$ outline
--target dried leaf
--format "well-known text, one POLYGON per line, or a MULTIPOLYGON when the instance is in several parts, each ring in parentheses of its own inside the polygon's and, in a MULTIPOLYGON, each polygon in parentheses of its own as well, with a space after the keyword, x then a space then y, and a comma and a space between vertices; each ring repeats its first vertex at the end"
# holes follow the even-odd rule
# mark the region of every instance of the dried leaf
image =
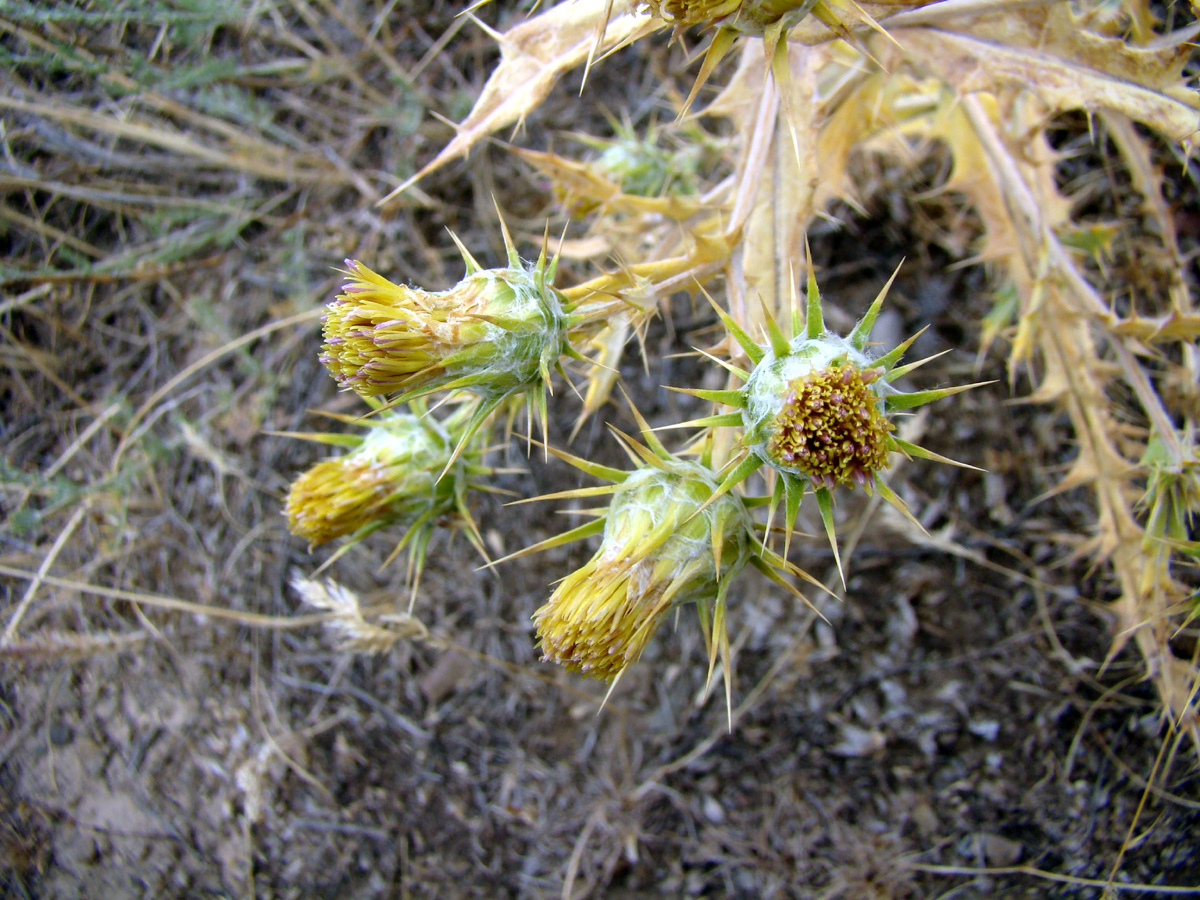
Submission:
POLYGON ((567 0, 535 18, 514 27, 500 37, 501 61, 492 73, 472 111, 457 127, 457 134, 435 158, 380 202, 385 204, 418 180, 468 151, 483 138, 521 120, 542 103, 560 77, 586 62, 593 54, 597 56, 660 26, 646 14, 631 11, 634 0, 567 0), (600 39, 596 36, 611 11, 612 15, 600 39))
POLYGON ((955 30, 991 43, 1023 47, 1071 61, 1073 65, 1087 68, 1158 91, 1167 92, 1181 83, 1183 67, 1194 51, 1194 47, 1184 40, 1156 47, 1140 47, 1116 37, 1111 37, 1088 30, 1071 11, 1069 3, 1008 9, 1000 13, 980 17, 955 30))
MULTIPOLYGON (((1028 90, 1052 112, 1113 110, 1154 128, 1170 140, 1181 144, 1189 154, 1200 147, 1200 98, 1182 82, 1162 89, 1151 85, 1163 75, 1162 65, 1143 64, 1145 84, 1131 81, 1040 49, 1003 45, 974 36, 933 29, 915 28, 898 30, 895 35, 903 47, 907 61, 925 70, 934 72, 962 93, 1028 90)), ((1138 57, 1131 52, 1122 57, 1122 65, 1113 67, 1128 74, 1138 57)))

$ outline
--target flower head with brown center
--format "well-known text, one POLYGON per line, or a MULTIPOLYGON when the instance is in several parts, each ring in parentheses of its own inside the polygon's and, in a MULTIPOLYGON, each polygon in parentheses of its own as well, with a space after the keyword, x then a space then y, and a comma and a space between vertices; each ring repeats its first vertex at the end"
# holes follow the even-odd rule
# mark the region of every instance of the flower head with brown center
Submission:
POLYGON ((755 365, 750 371, 729 367, 745 384, 730 390, 688 390, 684 392, 739 409, 735 412, 707 417, 682 424, 707 427, 727 425, 743 428, 743 456, 722 481, 715 496, 720 496, 765 465, 776 471, 770 513, 784 500, 786 511, 786 549, 803 494, 812 489, 840 570, 832 511, 832 491, 840 486, 875 491, 907 516, 907 507, 879 475, 889 466, 889 452, 953 462, 894 435, 890 415, 928 403, 976 386, 968 385, 905 393, 892 386, 894 381, 927 361, 897 365, 916 336, 877 358, 868 353, 868 336, 892 281, 888 282, 851 333, 844 338, 825 330, 819 291, 810 270, 806 314, 802 323, 797 309, 792 322, 793 337, 787 338, 773 318, 766 318, 767 346, 759 345, 721 309, 717 311, 732 336, 755 365))

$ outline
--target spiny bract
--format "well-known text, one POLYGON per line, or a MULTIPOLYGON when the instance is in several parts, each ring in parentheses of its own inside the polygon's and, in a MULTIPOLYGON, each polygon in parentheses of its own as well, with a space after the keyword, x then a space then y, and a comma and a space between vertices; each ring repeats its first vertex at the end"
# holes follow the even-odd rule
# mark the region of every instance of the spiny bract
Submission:
POLYGON ((795 575, 821 587, 808 575, 763 545, 744 498, 734 493, 714 498, 723 473, 711 468, 711 445, 696 460, 684 460, 669 453, 635 410, 646 444, 616 432, 637 468, 630 472, 608 468, 554 449, 551 453, 584 471, 614 483, 608 486, 568 491, 536 499, 613 495, 609 505, 594 521, 513 554, 512 558, 602 533, 601 546, 586 564, 563 580, 533 617, 545 659, 602 680, 614 680, 637 660, 665 615, 682 604, 695 603, 709 650, 709 680, 719 653, 723 661, 727 706, 731 705, 731 664, 726 624, 726 598, 732 581, 748 563, 799 598, 804 599, 780 573, 795 575))
POLYGON ((785 501, 787 542, 805 489, 813 490, 840 570, 832 512, 833 490, 841 485, 878 493, 907 516, 907 507, 881 478, 892 451, 947 462, 953 462, 894 435, 889 416, 976 386, 968 385, 906 393, 891 384, 928 360, 896 365, 917 336, 875 359, 868 351, 868 337, 892 281, 887 283, 849 336, 842 337, 825 330, 819 290, 810 269, 805 320, 800 320, 798 298, 793 298, 792 338, 786 337, 773 317, 766 315, 767 346, 760 346, 722 310, 717 311, 728 330, 755 366, 749 371, 728 367, 745 384, 730 390, 683 390, 695 396, 737 408, 738 412, 711 416, 678 426, 733 426, 743 428, 742 457, 726 476, 714 496, 721 496, 765 465, 776 472, 771 503, 771 518, 780 501, 785 501))

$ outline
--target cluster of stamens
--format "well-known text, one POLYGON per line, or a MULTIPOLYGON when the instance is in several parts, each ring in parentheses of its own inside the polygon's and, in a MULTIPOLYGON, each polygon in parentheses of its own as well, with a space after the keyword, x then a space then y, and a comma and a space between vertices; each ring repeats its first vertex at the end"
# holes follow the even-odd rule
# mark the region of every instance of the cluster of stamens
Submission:
POLYGON ((879 409, 880 398, 869 386, 883 374, 877 369, 860 369, 849 362, 808 373, 789 382, 783 405, 774 420, 772 433, 767 445, 767 454, 778 466, 808 476, 815 486, 831 488, 840 483, 872 488, 876 473, 888 465, 887 436, 893 427, 879 409))
POLYGON ((307 539, 311 545, 317 545, 352 533, 387 513, 397 484, 396 474, 392 468, 372 458, 352 456, 321 461, 297 479, 288 495, 285 509, 290 531, 307 539))

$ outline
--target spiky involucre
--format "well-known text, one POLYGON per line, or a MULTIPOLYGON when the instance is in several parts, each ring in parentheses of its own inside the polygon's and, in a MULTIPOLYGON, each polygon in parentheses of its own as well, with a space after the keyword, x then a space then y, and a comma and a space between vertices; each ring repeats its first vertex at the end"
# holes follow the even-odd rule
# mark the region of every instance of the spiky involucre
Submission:
POLYGON ((585 565, 567 577, 533 618, 545 658, 574 671, 609 681, 638 659, 664 616, 676 606, 688 603, 712 604, 749 560, 753 542, 752 523, 740 499, 728 494, 705 508, 717 485, 708 469, 696 463, 681 461, 662 466, 649 466, 633 472, 617 489, 608 510, 601 547, 585 565))
POLYGON ((567 349, 568 318, 562 295, 546 283, 543 273, 530 264, 470 272, 449 291, 431 292, 392 283, 357 261, 346 261, 349 278, 340 294, 329 306, 323 321, 324 342, 320 358, 343 389, 351 389, 364 396, 400 394, 410 397, 450 387, 462 387, 489 398, 515 393, 537 384, 567 349))

